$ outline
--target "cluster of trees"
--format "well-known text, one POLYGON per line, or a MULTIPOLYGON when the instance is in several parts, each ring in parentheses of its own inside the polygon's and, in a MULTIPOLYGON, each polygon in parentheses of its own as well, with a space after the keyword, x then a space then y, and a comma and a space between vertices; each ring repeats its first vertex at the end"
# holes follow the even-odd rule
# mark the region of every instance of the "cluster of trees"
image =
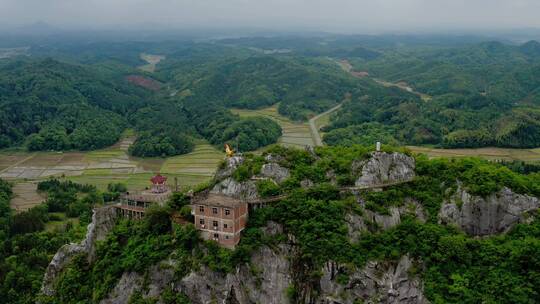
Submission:
POLYGON ((171 132, 164 133, 156 132, 141 132, 136 141, 129 149, 130 154, 141 157, 154 157, 159 156, 163 157, 173 155, 184 154, 192 151, 194 147, 193 139, 184 134, 171 132))
POLYGON ((3 61, 0 66, 0 148, 23 144, 27 140, 28 148, 34 150, 59 150, 74 149, 87 150, 105 147, 116 141, 125 127, 125 120, 122 116, 143 103, 143 97, 148 96, 145 92, 122 81, 118 74, 111 75, 102 68, 95 66, 85 66, 64 63, 51 59, 18 59, 10 61, 3 61))
POLYGON ((56 214, 50 212, 57 210, 72 211, 82 215, 89 210, 84 204, 90 206, 100 201, 99 197, 91 196, 96 191, 93 187, 55 180, 45 181, 39 184, 39 190, 48 192, 49 196, 47 203, 33 208, 27 211, 14 214, 10 208, 9 203, 12 195, 10 184, 0 179, 0 292, 3 303, 23 303, 27 304, 34 303, 39 292, 44 272, 52 257, 63 244, 81 240, 84 236, 86 224, 90 220, 89 216, 80 216, 81 225, 67 224, 64 229, 58 229, 50 231, 44 230, 46 222, 55 220, 56 214), (67 194, 69 191, 88 192, 88 194, 80 199, 67 194))

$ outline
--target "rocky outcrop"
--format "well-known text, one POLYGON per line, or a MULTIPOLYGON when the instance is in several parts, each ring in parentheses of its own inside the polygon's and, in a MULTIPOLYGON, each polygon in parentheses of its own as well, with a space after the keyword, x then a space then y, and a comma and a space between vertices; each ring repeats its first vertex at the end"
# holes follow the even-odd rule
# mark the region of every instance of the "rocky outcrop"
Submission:
POLYGON ((339 272, 345 273, 349 272, 333 262, 328 262, 322 271, 323 275, 320 281, 321 293, 318 303, 325 304, 350 304, 357 303, 359 299, 363 303, 383 303, 416 304, 429 303, 423 293, 423 286, 420 280, 414 277, 410 277, 409 270, 412 266, 412 262, 409 257, 403 256, 398 263, 378 262, 368 262, 366 266, 362 269, 349 274, 345 284, 341 284, 337 282, 339 272))
POLYGON ((352 166, 353 173, 360 175, 354 184, 358 187, 368 187, 410 181, 415 177, 415 159, 402 153, 373 152, 368 160, 355 161, 352 166))
MULTIPOLYGON (((177 266, 174 260, 167 260, 149 268, 147 276, 133 272, 124 273, 121 278, 106 299, 102 300, 100 304, 116 304, 127 303, 135 291, 140 291, 143 297, 157 299, 165 289, 170 288, 175 292, 186 294, 194 304, 219 303, 237 303, 241 304, 256 303, 265 303, 276 304, 289 302, 286 295, 286 289, 292 282, 290 261, 291 249, 290 245, 283 244, 273 248, 263 246, 252 255, 250 264, 239 265, 233 272, 226 274, 213 271, 205 266, 192 272, 180 279, 175 278, 174 270, 177 266)), ((263 229, 263 233, 268 236, 273 236, 283 233, 283 227, 279 224, 271 221, 263 229)))
POLYGON ((130 299, 136 291, 140 291, 147 298, 151 298, 158 299, 163 291, 174 281, 174 261, 168 260, 149 268, 145 286, 145 277, 139 273, 133 272, 128 272, 124 273, 115 287, 109 294, 108 297, 100 301, 100 304, 120 304, 129 303, 130 299))
POLYGON ((216 194, 220 194, 246 200, 254 200, 258 198, 258 194, 256 185, 253 181, 237 182, 233 177, 229 177, 219 182, 214 186, 210 192, 216 194))
POLYGON ((439 213, 439 222, 443 224, 451 224, 456 225, 468 234, 475 236, 480 236, 496 234, 506 232, 517 223, 525 221, 529 216, 530 212, 536 210, 540 207, 540 202, 538 198, 514 193, 511 189, 505 187, 498 192, 492 194, 486 197, 475 196, 470 194, 459 184, 456 192, 450 199, 443 204, 439 213))
POLYGON ((348 229, 348 235, 351 241, 357 241, 361 233, 365 231, 387 230, 400 224, 403 216, 408 215, 413 216, 421 222, 425 222, 426 217, 422 206, 416 201, 409 198, 402 206, 389 208, 389 214, 380 214, 364 208, 362 216, 354 213, 350 213, 346 214, 345 219, 348 229))
POLYGON ((288 303, 285 290, 292 282, 290 271, 290 263, 287 258, 290 248, 286 245, 282 245, 275 251, 267 247, 263 247, 252 256, 251 263, 252 266, 244 265, 238 267, 234 273, 225 275, 214 272, 203 266, 200 271, 191 273, 177 284, 174 289, 185 293, 193 303, 237 303, 241 304, 254 303, 266 303, 271 304, 288 303))
POLYGON ((55 292, 53 287, 56 279, 62 271, 71 261, 77 254, 86 254, 90 263, 91 263, 95 260, 96 241, 103 240, 107 234, 114 226, 116 219, 116 211, 114 207, 108 206, 109 207, 95 208, 94 210, 91 223, 87 226, 87 232, 84 240, 79 243, 73 243, 62 246, 54 256, 47 268, 44 277, 42 285, 42 293, 48 296, 52 296, 55 292))
POLYGON ((218 169, 215 175, 215 180, 220 180, 231 176, 238 166, 240 166, 244 161, 244 157, 240 156, 232 156, 234 157, 229 157, 225 159, 224 167, 218 169))
POLYGON ((263 177, 270 178, 274 180, 275 182, 280 183, 287 179, 290 175, 289 169, 283 167, 276 163, 269 163, 262 166, 260 175, 263 177))

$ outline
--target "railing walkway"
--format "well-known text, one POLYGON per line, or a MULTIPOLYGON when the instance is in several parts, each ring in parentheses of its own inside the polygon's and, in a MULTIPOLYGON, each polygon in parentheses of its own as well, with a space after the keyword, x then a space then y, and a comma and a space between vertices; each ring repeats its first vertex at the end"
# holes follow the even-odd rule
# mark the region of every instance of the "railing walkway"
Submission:
MULTIPOLYGON (((341 191, 348 191, 365 190, 383 188, 389 187, 406 183, 407 183, 413 180, 406 180, 404 181, 399 181, 387 183, 373 185, 359 186, 343 187, 337 188, 341 191)), ((261 204, 274 202, 282 200, 289 196, 285 194, 283 195, 275 196, 266 198, 262 198, 250 200, 243 200, 249 204, 261 204)))

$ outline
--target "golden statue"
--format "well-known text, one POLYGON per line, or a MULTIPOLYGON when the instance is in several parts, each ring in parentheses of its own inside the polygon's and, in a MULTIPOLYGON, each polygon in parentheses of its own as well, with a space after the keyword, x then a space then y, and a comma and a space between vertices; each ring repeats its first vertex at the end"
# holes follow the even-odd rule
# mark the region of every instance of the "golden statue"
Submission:
POLYGON ((225 150, 227 157, 231 157, 234 156, 234 151, 226 142, 225 145, 225 150))

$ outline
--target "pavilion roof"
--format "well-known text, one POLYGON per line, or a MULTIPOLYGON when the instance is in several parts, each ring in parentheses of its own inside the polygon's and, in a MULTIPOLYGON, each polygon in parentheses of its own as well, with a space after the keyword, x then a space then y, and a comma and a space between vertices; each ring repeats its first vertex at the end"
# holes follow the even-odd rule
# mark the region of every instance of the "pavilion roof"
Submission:
POLYGON ((150 179, 153 184, 164 184, 166 182, 167 178, 167 177, 160 175, 162 174, 158 174, 156 175, 150 179))

